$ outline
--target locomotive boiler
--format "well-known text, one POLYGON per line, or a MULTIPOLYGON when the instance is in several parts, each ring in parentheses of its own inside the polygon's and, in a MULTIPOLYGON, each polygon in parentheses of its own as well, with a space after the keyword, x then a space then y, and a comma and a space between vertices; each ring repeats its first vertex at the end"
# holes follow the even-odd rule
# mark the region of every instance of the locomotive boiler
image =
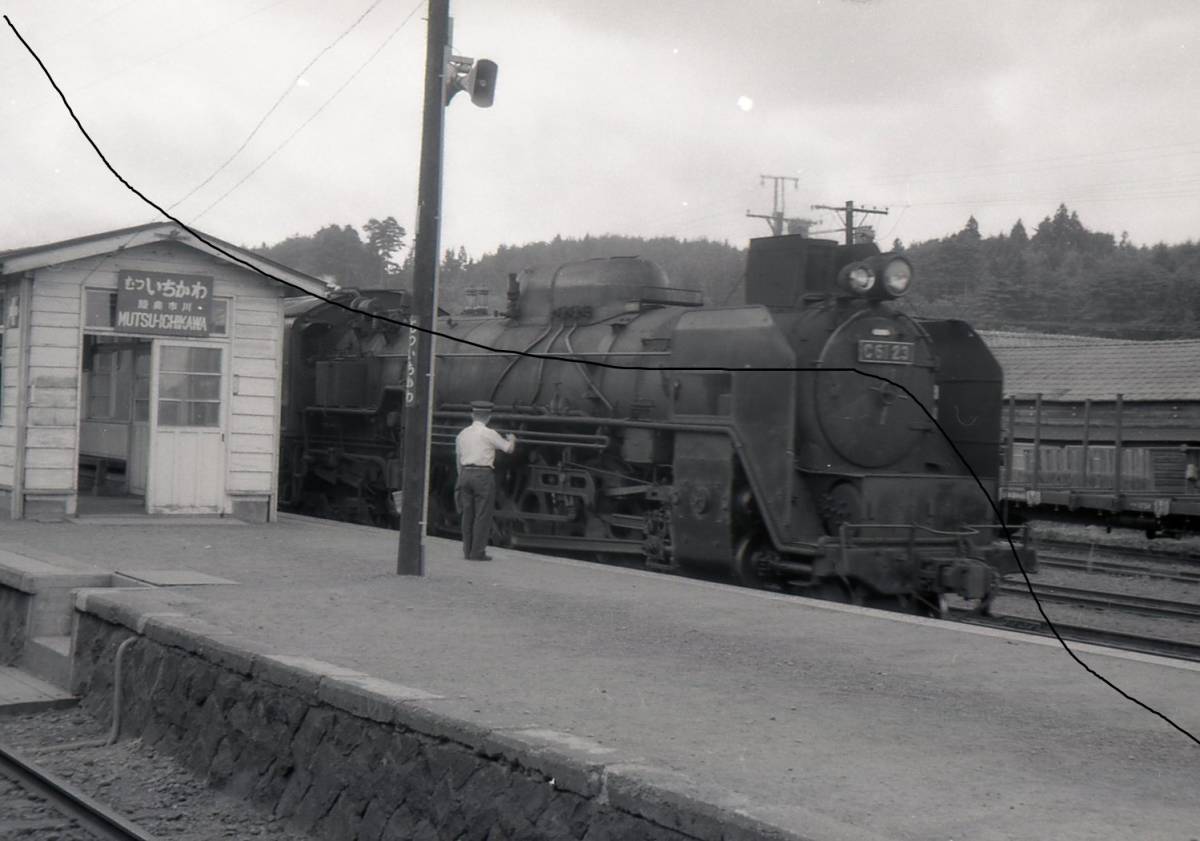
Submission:
MULTIPOLYGON (((436 532, 455 533, 453 435, 469 421, 469 402, 487 398, 497 405, 492 425, 519 438, 517 453, 497 464, 498 507, 492 543, 535 550, 637 558, 654 569, 728 575, 751 586, 779 586, 858 602, 883 597, 925 612, 943 613, 949 592, 988 607, 999 576, 1036 564, 1030 547, 1002 542, 993 504, 999 464, 1002 399, 1000 367, 967 323, 910 318, 893 303, 910 287, 913 271, 906 258, 876 248, 785 235, 751 241, 745 277, 745 306, 705 307, 695 291, 672 287, 659 267, 640 258, 606 258, 526 271, 509 279, 506 312, 438 319, 428 525, 436 532)), ((296 302, 290 319, 281 502, 323 516, 389 525, 401 479, 406 328, 373 315, 404 321, 408 314, 404 292, 339 292, 355 313, 325 302, 296 302)))

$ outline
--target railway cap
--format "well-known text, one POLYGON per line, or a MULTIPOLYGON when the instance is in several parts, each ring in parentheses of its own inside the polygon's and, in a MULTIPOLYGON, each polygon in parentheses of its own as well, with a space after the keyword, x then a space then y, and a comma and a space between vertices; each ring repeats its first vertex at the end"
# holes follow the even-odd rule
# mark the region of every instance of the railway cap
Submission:
POLYGON ((485 413, 491 413, 494 409, 494 405, 492 401, 479 400, 475 401, 472 401, 470 405, 472 413, 482 414, 485 413))

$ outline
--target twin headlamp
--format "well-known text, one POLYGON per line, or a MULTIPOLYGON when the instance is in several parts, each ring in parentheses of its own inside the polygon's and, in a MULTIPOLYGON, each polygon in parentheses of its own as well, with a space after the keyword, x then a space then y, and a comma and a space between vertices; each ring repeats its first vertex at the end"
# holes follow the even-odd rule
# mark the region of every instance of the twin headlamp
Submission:
POLYGON ((908 291, 913 273, 912 267, 906 258, 894 255, 882 255, 866 260, 852 263, 844 267, 839 274, 838 285, 841 290, 852 295, 881 299, 897 298, 902 296, 908 291))

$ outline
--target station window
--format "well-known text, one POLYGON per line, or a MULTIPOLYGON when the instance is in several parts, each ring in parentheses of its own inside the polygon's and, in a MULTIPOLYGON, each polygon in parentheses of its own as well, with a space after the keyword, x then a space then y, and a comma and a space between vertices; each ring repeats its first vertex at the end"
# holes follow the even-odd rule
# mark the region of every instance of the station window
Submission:
POLYGON ((229 309, 230 299, 226 298, 214 298, 212 304, 210 319, 210 335, 217 336, 227 336, 229 328, 229 309))
POLYGON ((117 301, 117 295, 115 291, 87 289, 85 305, 85 323, 88 328, 112 328, 115 322, 117 301))
POLYGON ((178 346, 166 346, 161 349, 158 410, 158 425, 165 426, 215 427, 220 425, 222 350, 215 348, 194 348, 178 346))
POLYGON ((85 336, 83 352, 84 394, 84 416, 86 420, 125 422, 129 420, 133 350, 128 343, 115 337, 95 336, 85 336))
POLYGON ((106 420, 114 417, 116 394, 116 373, 119 366, 119 354, 110 351, 95 353, 88 378, 86 414, 88 419, 106 420))
POLYGON ((133 420, 139 422, 148 422, 149 418, 150 394, 150 371, 151 359, 149 353, 134 355, 133 404, 133 420))

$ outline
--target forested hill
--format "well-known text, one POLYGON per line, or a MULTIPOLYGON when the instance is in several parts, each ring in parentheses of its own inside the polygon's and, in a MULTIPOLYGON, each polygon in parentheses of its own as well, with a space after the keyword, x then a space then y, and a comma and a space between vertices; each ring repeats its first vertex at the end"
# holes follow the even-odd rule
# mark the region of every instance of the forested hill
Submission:
POLYGON ((1145 339, 1196 337, 1200 328, 1200 244, 1191 241, 1178 245, 1133 246, 1125 238, 1088 230, 1074 212, 1061 204, 1054 216, 1043 219, 1030 234, 1019 219, 1007 234, 983 238, 973 216, 960 231, 947 237, 913 245, 906 253, 915 268, 914 290, 905 305, 912 311, 927 316, 962 318, 983 329, 1018 329, 1145 339))
MULTIPOLYGON (((916 315, 965 319, 980 329, 1011 329, 1142 338, 1195 338, 1200 332, 1200 243, 1134 247, 1125 237, 1087 230, 1076 213, 1061 205, 1053 216, 1044 218, 1030 234, 1019 219, 1008 232, 984 238, 973 217, 955 234, 905 247, 898 241, 890 245, 904 251, 915 267, 914 289, 902 305, 916 315)), ((508 273, 594 257, 641 256, 661 265, 673 285, 701 290, 709 304, 740 304, 746 249, 710 240, 648 239, 608 235, 504 246, 475 260, 462 248, 446 250, 441 265, 440 303, 445 310, 457 313, 467 302, 467 289, 489 289, 486 300, 472 302, 503 310, 508 273)), ((352 226, 329 225, 310 237, 296 236, 258 250, 266 256, 349 287, 411 287, 411 254, 403 228, 391 217, 363 225, 363 239, 352 226)))

